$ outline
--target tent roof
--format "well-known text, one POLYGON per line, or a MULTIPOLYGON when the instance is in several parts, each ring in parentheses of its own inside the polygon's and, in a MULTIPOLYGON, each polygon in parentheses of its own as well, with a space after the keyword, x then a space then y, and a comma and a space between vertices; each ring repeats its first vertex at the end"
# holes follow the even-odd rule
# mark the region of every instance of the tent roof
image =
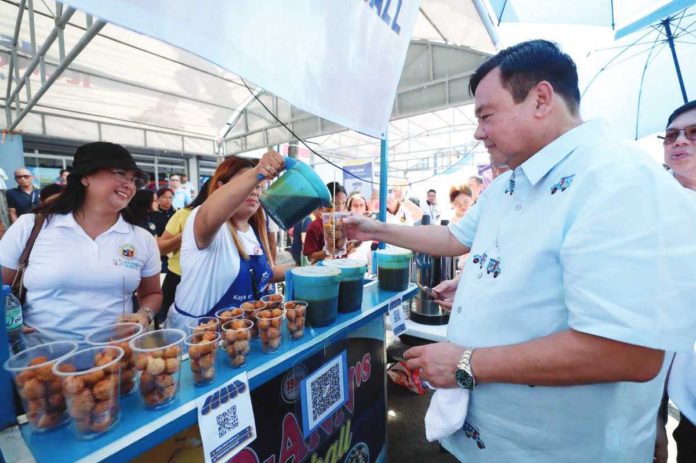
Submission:
MULTIPOLYGON (((214 154, 216 140, 233 117, 249 105, 249 92, 239 77, 183 50, 108 23, 79 53, 67 69, 39 100, 17 128, 25 132, 66 138, 115 140, 125 144, 193 153, 214 154)), ((440 57, 430 57, 442 64, 459 54, 456 67, 442 69, 443 76, 463 74, 472 70, 487 55, 475 50, 492 51, 493 47, 472 3, 447 0, 423 0, 414 36, 433 42, 469 45, 464 48, 445 46, 440 57)), ((25 11, 20 30, 18 50, 21 74, 54 28, 55 18, 65 14, 62 5, 35 1, 33 18, 25 11), (31 42, 29 19, 35 22, 36 43, 31 42)), ((45 54, 47 77, 60 64, 62 55, 70 52, 89 28, 92 19, 77 10, 64 28, 64 52, 58 39, 45 54)), ((2 0, 0 4, 0 71, 7 76, 14 32, 20 1, 2 0)), ((243 134, 235 124, 233 135, 242 135, 271 123, 272 119, 264 110, 247 118, 243 134)), ((18 94, 23 108, 41 86, 41 76, 37 69, 30 78, 30 95, 25 89, 18 94)), ((277 112, 281 120, 288 121, 301 112, 286 104, 277 112)), ((423 104, 403 112, 401 116, 427 111, 434 107, 423 104)), ((7 106, 6 91, 9 79, 5 78, 0 89, 0 105, 7 106)), ((332 133, 343 128, 327 123, 326 128, 332 133)), ((5 112, 0 113, 0 124, 6 128, 5 112)), ((450 103, 441 98, 440 106, 450 103)), ((273 95, 264 95, 270 102, 273 95)))

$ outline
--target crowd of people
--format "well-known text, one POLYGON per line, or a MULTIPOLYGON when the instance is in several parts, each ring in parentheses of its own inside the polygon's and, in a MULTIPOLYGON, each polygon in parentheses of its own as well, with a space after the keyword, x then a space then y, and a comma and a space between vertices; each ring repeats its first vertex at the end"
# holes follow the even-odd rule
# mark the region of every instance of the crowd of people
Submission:
POLYGON ((29 236, 35 228, 40 230, 23 277, 26 292, 24 335, 29 346, 56 339, 77 338, 111 320, 134 320, 146 326, 187 328, 192 319, 269 294, 291 266, 334 258, 370 259, 378 241, 431 255, 462 256, 460 275, 433 288, 437 303, 451 311, 447 341, 415 347, 405 353, 410 368, 422 370, 422 377, 437 388, 467 391, 467 400, 446 403, 444 410, 467 421, 442 439, 443 446, 461 461, 624 462, 666 461, 665 414, 657 411, 669 395, 683 414, 677 431, 678 461, 695 461, 696 319, 692 299, 696 283, 696 102, 685 104, 668 117, 663 138, 665 170, 634 145, 613 139, 598 121, 582 121, 576 64, 553 43, 537 40, 510 47, 481 64, 469 81, 478 123, 475 136, 489 151, 493 181, 488 187, 480 176, 472 176, 449 190, 450 215, 446 220, 433 188, 419 207, 401 185, 389 188, 386 224, 375 220, 378 204, 333 182, 327 185, 334 207, 318 210, 291 229, 293 263, 278 265, 271 223, 260 206, 261 191, 284 169, 284 158, 271 149, 257 161, 232 156, 220 164, 198 195, 184 176, 171 175, 168 188, 139 189, 150 181, 124 146, 103 142, 87 143, 76 151, 72 167, 51 189, 37 190, 27 168, 14 172, 18 186, 6 194, 12 224, 0 242, 3 284, 13 283, 29 236), (321 213, 346 211, 347 244, 341 256, 328 247, 321 213))

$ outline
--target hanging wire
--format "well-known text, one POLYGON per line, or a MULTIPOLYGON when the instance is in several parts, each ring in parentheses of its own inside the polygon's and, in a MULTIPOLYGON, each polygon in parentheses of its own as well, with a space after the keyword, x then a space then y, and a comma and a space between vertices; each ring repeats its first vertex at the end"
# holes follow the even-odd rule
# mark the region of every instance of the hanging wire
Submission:
MULTIPOLYGON (((274 120, 282 126, 296 139, 312 153, 332 166, 346 174, 368 184, 379 186, 381 183, 362 178, 344 169, 344 168, 325 157, 309 146, 307 142, 296 134, 289 126, 278 118, 267 106, 251 88, 243 77, 241 80, 243 84, 258 103, 272 116, 274 120)), ((470 158, 474 149, 481 143, 478 140, 471 148, 470 152, 450 165, 442 171, 425 178, 408 183, 408 185, 412 185, 425 182, 437 176, 442 175, 465 160, 470 158)), ((401 184, 389 185, 387 186, 401 186, 401 184)))

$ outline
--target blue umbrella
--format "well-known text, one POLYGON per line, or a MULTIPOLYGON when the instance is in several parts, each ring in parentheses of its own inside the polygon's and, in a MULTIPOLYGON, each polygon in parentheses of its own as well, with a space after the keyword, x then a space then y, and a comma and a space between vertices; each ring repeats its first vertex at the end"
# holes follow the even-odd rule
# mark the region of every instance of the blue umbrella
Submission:
POLYGON ((693 0, 685 2, 681 0, 669 2, 666 6, 664 0, 548 0, 488 0, 491 12, 495 16, 494 21, 499 25, 505 22, 543 23, 552 24, 573 24, 611 27, 615 29, 631 22, 637 17, 645 16, 646 12, 659 6, 663 6, 679 9, 689 6, 683 3, 694 4, 693 0))
POLYGON ((609 121, 620 134, 636 139, 663 130, 667 117, 675 108, 688 101, 690 94, 693 99, 696 85, 696 7, 684 8, 674 11, 675 4, 695 4, 683 1, 673 2, 630 24, 617 30, 615 42, 609 47, 594 51, 589 55, 587 63, 578 63, 579 70, 600 69, 589 75, 583 93, 582 114, 587 117, 601 117, 609 121))

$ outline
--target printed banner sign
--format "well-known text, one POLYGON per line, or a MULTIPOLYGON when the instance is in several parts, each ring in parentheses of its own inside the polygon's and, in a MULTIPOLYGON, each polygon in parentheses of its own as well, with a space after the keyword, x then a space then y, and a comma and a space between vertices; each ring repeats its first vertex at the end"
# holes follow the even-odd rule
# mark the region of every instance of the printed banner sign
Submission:
POLYGON ((242 373, 234 378, 218 389, 200 398, 198 404, 198 421, 205 459, 205 463, 227 462, 256 438, 256 429, 251 401, 251 397, 246 373, 242 373))
POLYGON ((413 29, 418 14, 420 0, 345 0, 337 1, 315 0, 229 0, 225 1, 205 0, 193 2, 186 0, 64 0, 68 4, 110 22, 182 48, 233 72, 304 110, 354 130, 376 137, 384 137, 413 29))
POLYGON ((402 305, 402 300, 400 297, 395 299, 390 303, 388 311, 390 316, 392 331, 395 336, 398 336, 406 330, 405 319, 403 314, 402 305))
POLYGON ((358 161, 354 163, 344 164, 343 181, 343 185, 347 192, 349 197, 354 194, 360 193, 368 203, 371 198, 374 185, 369 182, 373 182, 373 164, 371 160, 369 161, 358 161))

